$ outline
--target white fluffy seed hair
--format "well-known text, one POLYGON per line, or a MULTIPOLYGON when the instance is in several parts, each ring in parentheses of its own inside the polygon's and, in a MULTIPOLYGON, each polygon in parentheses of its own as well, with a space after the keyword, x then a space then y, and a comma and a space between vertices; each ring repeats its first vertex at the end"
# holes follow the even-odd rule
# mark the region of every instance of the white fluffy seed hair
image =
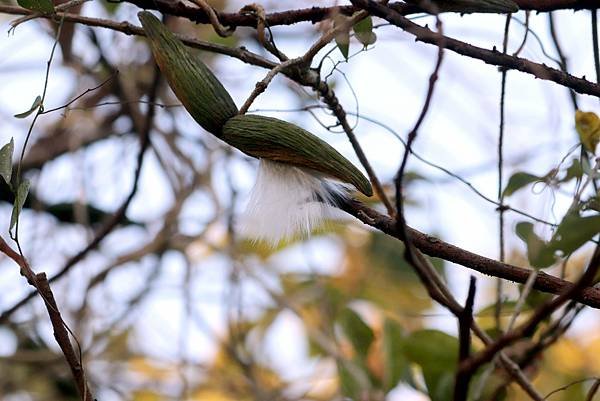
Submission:
POLYGON ((262 240, 275 246, 282 240, 288 239, 298 234, 308 236, 314 227, 318 226, 326 218, 335 215, 333 207, 335 199, 345 195, 347 189, 341 185, 329 181, 317 172, 292 166, 278 162, 261 159, 255 184, 251 192, 246 210, 240 218, 238 228, 241 235, 256 240, 262 240))

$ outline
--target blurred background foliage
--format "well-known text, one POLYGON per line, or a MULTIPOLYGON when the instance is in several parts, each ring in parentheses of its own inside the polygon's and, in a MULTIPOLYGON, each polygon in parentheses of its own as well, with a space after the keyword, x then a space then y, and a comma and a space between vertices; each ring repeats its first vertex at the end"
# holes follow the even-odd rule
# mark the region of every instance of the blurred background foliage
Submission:
MULTIPOLYGON (((298 238, 274 248, 236 237, 234 221, 252 181, 255 163, 202 132, 190 119, 163 82, 137 194, 120 225, 96 249, 52 285, 64 318, 77 337, 89 381, 98 399, 146 401, 174 399, 213 401, 242 400, 418 400, 451 401, 458 349, 455 322, 451 315, 434 305, 403 256, 401 243, 343 216, 314 233, 312 239, 298 238)), ((148 106, 146 101, 154 66, 144 40, 104 30, 66 24, 51 74, 47 109, 64 104, 87 89, 109 81, 68 107, 46 115, 36 126, 21 168, 33 185, 22 215, 21 241, 34 269, 55 275, 95 236, 130 192, 139 148, 138 133, 148 106)), ((0 307, 0 400, 77 400, 77 393, 63 359, 53 340, 41 302, 35 298, 12 312, 11 307, 30 291, 12 263, 1 258, 0 307)), ((600 347, 597 326, 565 336, 563 331, 582 310, 571 304, 530 337, 507 349, 541 392, 553 401, 583 400, 598 372, 600 347)), ((0 102, 3 143, 15 136, 17 150, 23 145, 25 124, 12 118, 13 108, 27 104, 38 86, 56 27, 37 19, 17 28, 16 33, 0 41, 6 60, 0 63, 0 74, 7 85, 0 102)), ((502 370, 486 365, 478 373, 470 391, 473 400, 522 400, 526 397, 502 370)), ((235 36, 220 39, 208 25, 197 25, 171 17, 167 24, 178 32, 224 46, 245 46, 264 55, 252 29, 238 29, 235 36)), ((231 66, 226 58, 202 52, 203 61, 208 62, 241 102, 256 81, 240 63, 231 66)), ((431 194, 438 178, 412 170, 407 202, 415 213, 427 213, 431 194)), ((115 2, 93 1, 77 11, 94 16, 135 22, 136 6, 115 2)), ((323 28, 323 24, 273 28, 276 38, 291 50, 307 45, 323 28)), ((312 103, 316 96, 282 79, 285 96, 270 88, 265 106, 276 104, 300 108, 312 103)), ((479 285, 476 320, 494 336, 493 285, 479 285)), ((6 187, 0 188, 2 227, 7 227, 14 197, 6 187)), ((507 326, 520 289, 512 285, 502 309, 502 325, 507 326)), ((466 287, 449 279, 459 268, 432 259, 437 271, 460 291, 466 287)), ((562 269, 567 278, 576 277, 586 259, 583 255, 572 258, 562 269)), ((526 266, 528 256, 522 247, 512 246, 508 262, 526 266)), ((533 290, 520 320, 548 296, 533 290)), ((240 2, 210 1, 215 9, 239 10, 240 2)), ((265 2, 267 10, 299 7, 298 2, 265 2)), ((348 85, 342 71, 332 70, 331 85, 348 85)), ((290 119, 318 126, 302 114, 290 113, 290 119)), ((443 227, 434 223, 428 233, 434 235, 443 227)), ((3 30, 13 17, 1 15, 3 30)), ((345 141, 339 136, 331 136, 337 145, 345 141)), ((344 101, 351 105, 353 97, 347 92, 344 101)))

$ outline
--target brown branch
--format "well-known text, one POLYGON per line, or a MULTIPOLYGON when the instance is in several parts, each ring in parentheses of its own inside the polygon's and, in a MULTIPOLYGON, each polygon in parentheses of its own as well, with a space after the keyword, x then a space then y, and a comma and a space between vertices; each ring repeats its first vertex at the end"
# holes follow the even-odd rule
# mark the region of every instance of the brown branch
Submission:
MULTIPOLYGON (((600 86, 583 78, 579 78, 554 68, 522 58, 502 53, 493 48, 492 50, 479 47, 445 36, 445 48, 461 55, 484 61, 485 63, 530 74, 540 79, 551 81, 580 93, 600 97, 600 86)), ((359 5, 373 14, 382 18, 415 36, 416 40, 437 46, 442 35, 411 21, 399 13, 372 0, 353 0, 353 3, 359 5)))
MULTIPOLYGON (((531 270, 501 262, 471 252, 443 241, 440 239, 423 233, 410 227, 406 228, 415 247, 427 255, 440 258, 449 261, 490 276, 502 278, 514 282, 524 284, 531 274, 531 270)), ((356 200, 348 200, 338 205, 341 209, 354 216, 369 226, 376 228, 393 237, 404 240, 398 231, 394 220, 368 207, 356 200)), ((560 294, 575 285, 570 282, 540 271, 534 283, 533 288, 546 293, 560 294)), ((581 303, 600 310, 600 289, 592 287, 587 287, 573 295, 574 299, 581 303)))
POLYGON ((395 216, 395 211, 371 165, 355 135, 353 129, 348 122, 346 113, 344 109, 341 105, 335 93, 327 83, 321 80, 313 87, 336 117, 339 123, 346 134, 361 164, 365 169, 374 189, 374 191, 386 208, 387 211, 390 216, 395 216))
POLYGON ((592 282, 596 274, 600 268, 600 245, 597 246, 585 272, 579 280, 573 285, 567 288, 554 299, 541 305, 529 319, 525 323, 511 331, 504 334, 482 351, 460 364, 460 370, 471 374, 475 372, 477 368, 490 361, 499 351, 520 339, 527 337, 532 335, 538 324, 544 320, 570 299, 576 298, 578 294, 592 282))
MULTIPOLYGON (((560 69, 564 72, 568 72, 568 60, 564 53, 559 40, 557 30, 556 24, 553 17, 553 13, 551 11, 548 15, 548 21, 551 38, 560 61, 559 65, 560 69)), ((569 94, 574 110, 578 110, 577 98, 576 94, 573 90, 569 90, 569 94)))
POLYGON ((75 381, 82 400, 87 401, 94 400, 89 388, 81 361, 70 340, 69 333, 63 320, 45 274, 45 273, 35 274, 24 257, 14 250, 0 237, 0 252, 6 255, 19 265, 21 274, 25 276, 29 284, 35 288, 34 294, 38 293, 44 302, 53 328, 53 333, 56 341, 61 349, 75 381))
MULTIPOLYGON (((266 14, 264 20, 267 26, 290 25, 302 22, 316 23, 329 18, 334 14, 352 15, 361 9, 352 6, 342 6, 338 7, 315 7, 282 11, 266 14)), ((197 23, 210 24, 210 18, 204 11, 187 5, 180 1, 160 0, 128 0, 126 1, 144 9, 157 10, 163 13, 183 17, 197 23)), ((597 0, 515 0, 521 9, 542 12, 564 9, 577 10, 598 8, 597 0)), ((237 13, 217 13, 217 18, 221 24, 231 27, 244 26, 257 27, 257 19, 253 16, 243 12, 237 13)), ((389 7, 404 15, 409 15, 425 11, 416 5, 406 4, 402 2, 389 3, 389 7)))
MULTIPOLYGON (((216 44, 178 35, 175 35, 185 44, 190 47, 236 58, 246 63, 270 69, 274 68, 277 64, 253 53, 243 48, 234 48, 216 44)), ((64 22, 78 23, 86 26, 110 29, 127 35, 146 36, 142 28, 124 21, 119 22, 106 19, 87 17, 76 14, 64 13, 59 13, 44 15, 37 17, 52 20, 58 23, 64 15, 64 22)), ((19 7, 0 4, 0 13, 16 15, 30 15, 35 13, 32 11, 19 7)))
MULTIPOLYGON (((565 72, 526 59, 503 54, 497 51, 480 48, 451 38, 446 38, 446 48, 465 56, 481 60, 489 64, 520 71, 531 74, 537 78, 551 81, 580 93, 595 96, 600 96, 600 86, 582 78, 575 77, 565 72)), ((193 39, 188 37, 178 36, 185 44, 191 47, 229 56, 250 64, 269 69, 275 68, 278 64, 252 53, 244 48, 233 48, 193 39)), ((417 40, 436 45, 438 40, 435 32, 413 23, 392 9, 364 0, 360 0, 356 3, 376 7, 377 10, 371 10, 376 16, 378 10, 389 17, 390 22, 417 36, 417 40)), ((105 19, 93 18, 68 13, 64 15, 64 22, 80 23, 84 25, 109 29, 129 35, 145 36, 142 28, 126 22, 117 22, 105 19)), ((305 86, 318 87, 318 82, 311 76, 301 76, 293 70, 288 70, 283 73, 300 84, 305 86)), ((20 15, 30 15, 31 11, 20 7, 0 5, 0 13, 20 15)), ((59 21, 63 13, 50 14, 38 17, 59 21)), ((547 5, 544 1, 540 0, 542 5, 547 5)))
MULTIPOLYGON (((471 275, 468 294, 463 311, 458 315, 459 333, 459 363, 461 363, 470 356, 471 340, 471 328, 473 320, 473 309, 476 287, 476 279, 471 275)), ((464 375, 459 369, 456 376, 453 401, 467 401, 469 385, 472 375, 464 375)))

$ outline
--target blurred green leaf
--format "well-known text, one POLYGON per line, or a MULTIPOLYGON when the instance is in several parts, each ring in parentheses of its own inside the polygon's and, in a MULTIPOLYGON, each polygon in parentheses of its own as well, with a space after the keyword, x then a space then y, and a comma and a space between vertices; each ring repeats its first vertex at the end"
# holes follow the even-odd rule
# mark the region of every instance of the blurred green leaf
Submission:
MULTIPOLYGON (((372 233, 371 240, 368 250, 369 259, 374 263, 379 265, 394 272, 399 280, 407 280, 416 282, 420 282, 410 265, 406 262, 404 254, 404 245, 395 239, 383 233, 377 231, 372 233)), ((430 258, 431 262, 439 273, 444 277, 444 264, 442 260, 435 258, 430 258)))
POLYGON ((336 43, 338 48, 346 60, 348 60, 349 52, 349 50, 350 36, 348 31, 343 31, 338 33, 335 37, 335 41, 336 43))
POLYGON ((18 4, 22 7, 30 10, 35 11, 46 14, 52 13, 55 11, 54 6, 51 0, 17 0, 18 4))
POLYGON ((365 394, 371 389, 370 381, 367 373, 356 365, 349 361, 344 360, 340 360, 337 362, 338 374, 341 391, 343 395, 352 399, 353 400, 360 400, 365 399, 365 394))
POLYGON ((14 141, 12 137, 10 142, 3 146, 0 150, 0 176, 3 178, 7 185, 11 186, 12 164, 12 158, 14 150, 14 141))
POLYGON ((345 308, 341 313, 339 319, 340 326, 347 337, 362 360, 366 359, 370 347, 374 339, 374 335, 371 329, 355 311, 349 308, 345 308))
MULTIPOLYGON (((368 299, 379 306, 389 310, 405 310, 411 313, 417 313, 430 307, 431 301, 412 268, 406 261, 404 255, 404 247, 402 243, 378 231, 372 231, 371 239, 365 246, 362 256, 368 263, 368 270, 365 274, 364 280, 361 280, 361 291, 357 296, 368 299)), ((436 258, 429 258, 439 274, 444 276, 444 262, 436 258)), ((358 264, 365 265, 353 256, 349 256, 358 264)))
POLYGON ((101 1, 101 3, 104 8, 109 14, 114 15, 121 4, 121 2, 117 1, 101 1))
POLYGON ((396 322, 387 318, 384 323, 383 332, 383 345, 384 367, 384 390, 387 392, 397 386, 402 377, 407 375, 409 366, 403 351, 403 341, 404 335, 402 327, 396 322))
MULTIPOLYGON (((489 317, 493 317, 495 312, 496 302, 494 302, 480 309, 476 313, 476 318, 489 317)), ((515 301, 510 301, 506 300, 501 303, 502 311, 506 313, 512 313, 515 309, 517 302, 515 301)))
MULTIPOLYGON (((25 111, 25 112, 14 115, 14 117, 21 119, 25 118, 37 110, 41 104, 42 100, 41 96, 38 95, 32 104, 29 110, 25 111)), ((20 1, 19 4, 21 4, 20 1)))
MULTIPOLYGON (((224 37, 219 35, 214 32, 213 33, 208 39, 209 42, 220 45, 230 47, 234 47, 238 46, 239 42, 238 37, 234 35, 232 35, 224 37)), ((207 52, 205 53, 209 54, 213 54, 215 53, 207 52)))
POLYGON ((404 353, 410 361, 417 364, 421 367, 430 397, 432 401, 451 401, 453 397, 453 393, 454 379, 458 361, 458 349, 459 347, 457 338, 437 330, 421 330, 412 333, 404 340, 404 353))
POLYGON ((529 261, 532 266, 540 268, 551 266, 556 260, 555 253, 559 251, 565 256, 570 254, 578 249, 600 232, 600 215, 586 216, 581 216, 576 209, 564 216, 555 233, 549 242, 544 241, 536 235, 533 229, 533 224, 528 222, 521 222, 516 225, 516 234, 527 244, 527 252, 529 261))
POLYGON ((365 46, 365 47, 374 43, 375 43, 377 36, 372 30, 373 28, 372 19, 369 15, 369 17, 363 19, 355 24, 353 28, 355 33, 357 40, 365 46))
MULTIPOLYGON (((552 294, 546 293, 532 289, 525 299, 525 304, 527 305, 527 309, 534 309, 538 307, 542 304, 550 300, 553 296, 552 294)), ((519 290, 522 294, 522 289, 524 288, 524 284, 519 286, 519 290)))
POLYGON ((516 234, 526 243, 528 260, 532 267, 541 268, 551 266, 555 261, 554 250, 534 232, 532 223, 528 222, 521 222, 516 225, 516 234))
POLYGON ((23 206, 28 194, 30 186, 30 182, 27 180, 23 180, 18 187, 12 212, 9 230, 12 230, 17 221, 23 206))
POLYGON ((554 250, 558 250, 562 251, 563 255, 567 255, 575 251, 600 232, 600 215, 589 216, 581 217, 578 211, 573 211, 565 216, 559 225, 551 241, 550 247, 554 250))
POLYGON ((544 178, 538 176, 523 172, 517 172, 510 177, 508 182, 502 194, 503 197, 511 196, 513 194, 517 191, 530 184, 539 181, 544 178))
POLYGON ((567 182, 574 178, 579 178, 583 176, 583 168, 581 163, 579 159, 575 158, 571 160, 571 164, 566 170, 565 176, 560 179, 559 182, 564 183, 562 182, 567 182))

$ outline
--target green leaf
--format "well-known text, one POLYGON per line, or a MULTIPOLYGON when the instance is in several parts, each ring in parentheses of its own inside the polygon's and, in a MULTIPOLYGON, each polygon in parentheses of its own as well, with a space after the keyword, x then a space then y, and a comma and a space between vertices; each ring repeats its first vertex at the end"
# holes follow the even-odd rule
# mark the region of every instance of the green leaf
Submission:
POLYGON ((357 39, 361 43, 365 46, 365 47, 374 43, 377 38, 376 34, 372 32, 373 26, 371 16, 363 19, 355 24, 353 28, 357 39))
POLYGON ((114 1, 101 1, 101 5, 102 4, 104 8, 109 14, 114 15, 121 4, 120 2, 114 1))
POLYGON ((454 379, 458 361, 458 349, 459 347, 457 338, 437 330, 421 330, 413 333, 404 341, 404 353, 410 361, 417 364, 421 367, 429 395, 432 401, 451 401, 453 397, 453 393, 454 379))
POLYGON ((339 322, 344 333, 348 337, 359 356, 364 360, 367 356, 369 348, 374 339, 374 335, 371 329, 356 312, 349 308, 345 308, 341 313, 339 320, 339 322))
POLYGON ((600 232, 600 215, 586 216, 584 217, 580 216, 578 210, 567 214, 559 225, 551 241, 551 246, 553 250, 558 250, 562 251, 563 255, 567 255, 575 251, 600 232))
POLYGON ((404 336, 402 327, 393 320, 385 319, 383 330, 383 344, 384 366, 384 381, 383 385, 386 392, 391 390, 396 386, 403 376, 407 375, 409 366, 408 362, 403 352, 403 340, 404 336))
POLYGON ((25 111, 25 112, 14 115, 14 117, 22 119, 25 118, 34 112, 38 109, 42 102, 42 98, 38 95, 34 101, 32 105, 29 110, 25 111))
POLYGON ((523 172, 517 172, 511 176, 502 194, 503 198, 504 197, 510 196, 520 189, 532 183, 542 180, 542 177, 523 172))
MULTIPOLYGON (((528 307, 524 310, 529 309, 534 310, 542 304, 550 300, 554 295, 535 290, 531 290, 525 299, 525 303, 528 307)), ((522 293, 525 285, 519 285, 519 292, 522 293)))
POLYGON ((337 45, 338 48, 346 60, 348 60, 349 54, 349 50, 350 36, 348 31, 343 31, 338 33, 335 37, 335 41, 337 45))
POLYGON ((10 142, 3 146, 0 150, 0 175, 9 186, 11 185, 12 165, 12 158, 14 150, 14 141, 12 137, 10 142))
POLYGON ((554 251, 550 245, 550 244, 541 239, 533 230, 533 224, 529 222, 521 222, 516 225, 516 234, 526 243, 528 260, 532 267, 541 268, 550 266, 555 263, 554 251))
POLYGON ((337 365, 341 391, 343 395, 353 400, 360 400, 364 398, 364 394, 370 389, 371 385, 370 381, 366 372, 351 362, 346 360, 338 360, 337 365))
POLYGON ((575 158, 571 160, 571 164, 566 170, 565 176, 558 181, 561 183, 567 182, 574 178, 578 178, 582 177, 583 173, 583 168, 581 163, 579 159, 575 158))
POLYGON ((30 10, 35 11, 46 14, 52 13, 55 11, 54 6, 51 0, 17 0, 18 4, 22 7, 30 10))
POLYGON ((20 184, 17 190, 13 207, 9 229, 11 231, 17 221, 28 194, 30 186, 30 182, 27 180, 23 180, 20 184))

